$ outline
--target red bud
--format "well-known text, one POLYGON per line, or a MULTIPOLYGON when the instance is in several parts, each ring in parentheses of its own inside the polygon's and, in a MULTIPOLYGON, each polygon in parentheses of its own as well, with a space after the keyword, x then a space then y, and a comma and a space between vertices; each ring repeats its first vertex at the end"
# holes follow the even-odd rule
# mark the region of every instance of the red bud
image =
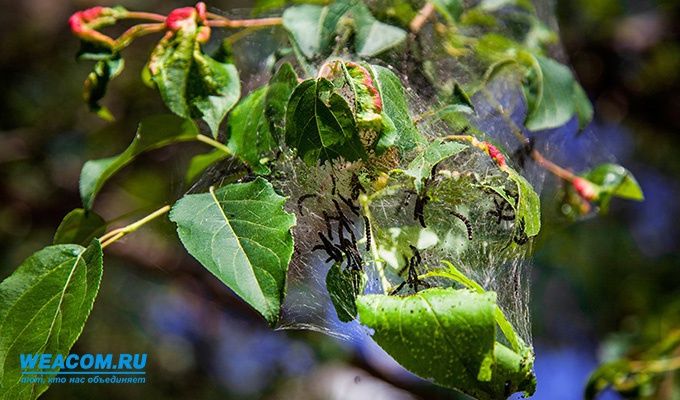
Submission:
POLYGON ((594 184, 587 180, 576 176, 572 182, 573 187, 580 196, 587 200, 594 200, 598 197, 598 193, 597 189, 594 184))
POLYGON ((504 168, 506 165, 506 161, 504 155, 492 144, 488 142, 481 142, 481 144, 492 159, 496 161, 501 168, 504 168))

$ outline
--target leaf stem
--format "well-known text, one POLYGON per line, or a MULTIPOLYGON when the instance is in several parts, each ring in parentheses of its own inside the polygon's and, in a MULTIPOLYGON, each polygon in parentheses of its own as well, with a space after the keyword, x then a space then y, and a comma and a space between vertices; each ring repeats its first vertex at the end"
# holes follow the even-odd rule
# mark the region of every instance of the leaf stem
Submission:
MULTIPOLYGON (((449 267, 446 271, 439 270, 431 271, 419 277, 419 279, 424 279, 430 277, 442 277, 450 279, 461 284, 467 288, 482 294, 486 292, 481 285, 467 277, 452 264, 445 260, 440 261, 449 267)), ((517 335, 512 326, 498 305, 496 303, 494 313, 494 319, 513 349, 517 354, 521 354, 525 346, 517 335)))
POLYGON ((152 20, 150 21, 165 22, 166 20, 166 16, 154 13, 133 11, 129 11, 125 14, 124 18, 129 19, 152 20))
MULTIPOLYGON (((522 131, 508 113, 498 101, 494 95, 485 89, 483 91, 487 98, 494 108, 504 120, 515 136, 522 144, 528 144, 529 140, 522 132, 522 131)), ((539 151, 534 149, 530 154, 531 158, 540 166, 560 178, 568 182, 573 182, 577 176, 571 172, 563 168, 544 157, 539 151)))
POLYGON ((649 372, 658 373, 669 372, 680 368, 680 357, 670 358, 661 360, 641 361, 633 361, 630 363, 631 371, 634 372, 649 372))
POLYGON ((165 23, 147 23, 145 24, 140 24, 133 26, 127 30, 122 34, 115 40, 114 50, 119 51, 123 49, 129 45, 134 39, 150 34, 159 32, 165 29, 165 23))
POLYGON ((261 26, 251 26, 244 29, 238 31, 233 34, 226 37, 225 40, 232 44, 238 41, 252 33, 257 30, 259 30, 267 28, 269 26, 263 25, 259 25, 261 26))
POLYGON ((196 140, 200 141, 213 147, 218 150, 222 151, 228 155, 232 155, 232 153, 230 149, 225 145, 207 136, 201 134, 197 135, 196 140))
POLYGON ((205 22, 205 25, 212 27, 223 28, 236 28, 243 27, 266 26, 277 26, 282 25, 282 18, 278 17, 246 20, 232 20, 218 14, 212 13, 206 13, 207 17, 212 18, 205 22))
POLYGON ((109 232, 100 237, 99 240, 102 244, 102 248, 104 248, 111 244, 115 242, 127 234, 135 231, 145 224, 154 219, 166 213, 171 209, 171 205, 166 205, 138 221, 121 228, 116 229, 109 232))

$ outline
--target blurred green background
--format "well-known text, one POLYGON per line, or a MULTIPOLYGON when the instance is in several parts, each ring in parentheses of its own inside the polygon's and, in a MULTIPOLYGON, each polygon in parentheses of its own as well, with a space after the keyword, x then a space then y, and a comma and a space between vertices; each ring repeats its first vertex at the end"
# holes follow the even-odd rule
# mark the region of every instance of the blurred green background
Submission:
MULTIPOLYGON (((680 328, 680 48, 680 4, 676 1, 569 0, 557 2, 557 14, 566 55, 594 104, 597 118, 583 135, 563 142, 559 157, 576 168, 593 163, 592 154, 615 159, 634 173, 646 193, 645 203, 614 201, 609 215, 572 224, 555 217, 545 223, 532 270, 532 314, 539 399, 580 399, 588 375, 599 363, 626 354, 640 352, 680 328)), ((264 321, 183 251, 173 232, 174 228, 168 221, 159 221, 107 249, 104 279, 94 310, 73 353, 148 353, 147 383, 140 385, 52 385, 44 399, 151 399, 218 399, 443 399, 457 396, 451 391, 435 387, 404 372, 371 343, 341 341, 308 331, 269 332, 264 321)), ((77 177, 85 160, 118 154, 129 142, 141 117, 165 111, 156 92, 141 84, 139 72, 157 37, 144 38, 125 51, 126 70, 111 86, 105 102, 118 120, 111 125, 88 113, 81 96, 82 83, 92 65, 74 61, 79 41, 68 32, 67 19, 72 12, 97 5, 121 5, 129 9, 165 13, 179 6, 193 5, 176 1, 122 1, 114 2, 30 0, 20 2, 1 0, 0 11, 0 277, 4 279, 30 254, 48 244, 63 216, 80 205, 77 177)), ((143 210, 135 218, 184 193, 183 172, 192 156, 206 148, 185 146, 153 151, 125 169, 102 191, 96 208, 108 221, 132 210, 143 210)), ((660 378, 655 399, 680 399, 680 379, 667 375, 660 378)), ((207 5, 247 17, 249 2, 212 1, 207 5)), ((555 216, 557 184, 548 182, 544 195, 546 217, 555 216)), ((258 82, 255 70, 245 72, 245 79, 258 82)), ((600 398, 617 399, 618 395, 608 391, 600 398)))

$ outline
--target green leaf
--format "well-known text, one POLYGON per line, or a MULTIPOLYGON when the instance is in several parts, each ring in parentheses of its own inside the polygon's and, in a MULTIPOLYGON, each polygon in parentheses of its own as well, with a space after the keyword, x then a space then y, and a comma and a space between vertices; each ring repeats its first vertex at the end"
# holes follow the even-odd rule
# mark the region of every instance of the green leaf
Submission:
POLYGON ((346 269, 342 270, 340 263, 335 263, 329 270, 326 277, 326 287, 337 314, 338 318, 341 322, 349 322, 355 319, 357 315, 357 308, 356 304, 357 296, 362 293, 365 282, 360 271, 346 269))
POLYGON ((437 384, 457 389, 475 398, 492 400, 504 398, 517 391, 524 391, 531 395, 535 389, 535 379, 531 371, 532 363, 528 356, 521 356, 495 341, 496 335, 495 311, 496 307, 496 296, 494 292, 479 293, 465 289, 460 290, 436 288, 422 291, 408 297, 377 295, 359 296, 357 303, 361 323, 375 330, 373 338, 387 353, 408 370, 425 379, 431 379, 437 384))
POLYGON ((174 35, 164 37, 152 52, 148 66, 152 79, 169 109, 177 115, 186 118, 201 118, 207 122, 211 129, 213 136, 217 137, 219 125, 229 111, 240 98, 240 83, 236 67, 232 64, 218 62, 201 52, 200 45, 196 40, 198 29, 195 24, 187 24, 174 35))
POLYGON ((53 240, 53 244, 78 244, 84 246, 88 245, 93 239, 105 233, 106 225, 106 221, 95 212, 78 208, 73 210, 65 216, 57 229, 53 240))
POLYGON ((535 13, 534 7, 530 1, 526 0, 483 0, 479 5, 480 8, 490 11, 495 11, 505 7, 517 6, 523 8, 528 12, 535 13))
POLYGON ((206 121, 210 127, 214 137, 217 137, 219 125, 231 108, 238 102, 240 95, 240 81, 237 69, 233 64, 220 63, 197 50, 193 53, 199 75, 192 77, 198 81, 189 86, 196 89, 188 92, 190 104, 199 111, 191 114, 194 117, 199 117, 206 121))
POLYGON ((468 113, 474 113, 475 109, 474 105, 468 95, 458 82, 455 82, 453 91, 450 98, 447 102, 450 106, 459 106, 463 112, 468 113))
POLYGON ((276 144, 270 134, 267 118, 264 112, 265 106, 265 95, 267 91, 267 85, 251 92, 243 99, 238 104, 231 113, 228 121, 230 129, 230 136, 227 145, 234 155, 246 163, 255 172, 261 174, 267 174, 270 170, 260 163, 261 156, 269 152, 276 144))
POLYGON ((218 149, 213 150, 213 151, 195 156, 191 160, 185 176, 185 183, 188 185, 195 181, 205 170, 213 164, 232 155, 218 149))
POLYGON ((404 42, 407 35, 406 31, 400 28, 378 21, 372 14, 366 5, 358 1, 354 1, 352 6, 350 12, 354 18, 355 29, 356 33, 355 40, 355 45, 357 53, 361 56, 366 57, 373 57, 385 51, 393 48, 404 42))
POLYGON ((137 156, 145 151, 162 147, 172 143, 195 140, 200 133, 197 127, 193 121, 170 115, 156 115, 144 119, 139 125, 134 139, 127 149, 119 155, 109 158, 89 161, 84 164, 80 178, 80 194, 85 209, 91 209, 95 197, 109 178, 115 173, 130 162, 137 156))
POLYGON ((577 105, 583 108, 582 99, 576 97, 574 90, 575 82, 572 72, 568 67, 547 57, 521 52, 519 57, 530 68, 523 86, 523 91, 528 107, 525 123, 526 127, 532 130, 543 130, 561 126, 568 122, 577 111, 577 105))
POLYGON ((467 145, 451 141, 445 141, 444 139, 438 138, 429 144, 424 150, 418 154, 403 172, 407 175, 413 177, 416 190, 419 194, 423 194, 423 190, 424 180, 430 177, 433 168, 437 163, 462 151, 468 147, 467 145))
POLYGON ((341 17, 350 9, 350 2, 346 1, 339 1, 323 7, 317 5, 305 4, 287 8, 282 15, 283 21, 283 27, 289 32, 297 46, 305 57, 310 59, 321 53, 326 53, 328 47, 335 35, 336 29, 341 17))
POLYGON ((617 164, 606 163, 600 165, 583 175, 585 179, 599 186, 599 194, 596 200, 600 207, 600 212, 604 213, 608 212, 609 204, 612 197, 617 197, 630 200, 639 201, 644 201, 644 195, 642 190, 634 176, 625 168, 617 164))
POLYGON ((342 157, 348 161, 355 161, 360 158, 366 159, 367 155, 357 131, 351 108, 345 99, 337 93, 332 92, 333 84, 324 78, 318 80, 310 79, 301 83, 292 94, 287 108, 285 134, 285 139, 288 146, 297 150, 298 156, 309 165, 342 157), (329 93, 328 102, 323 101, 321 96, 329 93))
POLYGON ((179 237, 189 253, 243 299, 265 317, 271 327, 276 325, 285 289, 286 272, 293 250, 291 227, 295 225, 295 216, 282 210, 286 199, 276 194, 270 183, 260 177, 251 182, 227 185, 209 193, 186 195, 175 204, 169 218, 177 224, 179 237))
POLYGON ((286 0, 256 0, 254 8, 252 12, 253 16, 257 16, 266 11, 283 8, 287 2, 286 0))
POLYGON ((528 238, 537 235, 540 230, 541 225, 540 198, 532 186, 523 176, 513 169, 508 167, 504 170, 508 173, 510 179, 516 183, 518 192, 518 197, 515 212, 517 221, 523 221, 524 233, 528 238))
POLYGON ((433 0, 432 3, 435 7, 435 8, 449 23, 453 23, 458 20, 463 11, 463 5, 461 0, 433 0))
POLYGON ((374 79, 369 70, 371 65, 363 63, 346 62, 340 64, 342 68, 344 81, 348 86, 352 95, 349 101, 353 103, 354 113, 359 129, 371 129, 382 133, 382 100, 378 91, 375 86, 374 79))
MULTIPOLYGON (((409 113, 409 109, 402 84, 400 80, 393 72, 386 68, 378 66, 372 66, 374 79, 383 101, 383 118, 386 124, 392 124, 394 130, 399 133, 395 143, 402 155, 418 145, 426 145, 426 140, 417 129, 409 113)), ((386 140, 391 137, 388 135, 383 135, 377 146, 386 145, 380 142, 386 140)))
POLYGON ((92 70, 85 80, 83 91, 83 97, 89 108, 93 112, 103 119, 111 122, 116 120, 107 108, 99 104, 100 100, 105 96, 106 90, 109 82, 120 74, 124 68, 124 60, 119 54, 115 53, 108 58, 97 61, 92 70))
POLYGON ((669 374, 677 374, 678 370, 677 364, 672 361, 680 348, 680 330, 675 329, 665 333, 660 341, 653 343, 646 343, 638 341, 633 341, 628 338, 634 345, 629 344, 621 350, 621 344, 617 344, 617 350, 625 352, 625 356, 607 362, 597 368, 590 377, 587 383, 584 398, 588 400, 595 399, 599 392, 608 388, 614 389, 624 396, 632 398, 658 398, 659 388, 662 381, 669 378, 669 374))
POLYGON ((593 114, 593 106, 584 90, 580 84, 576 81, 574 81, 574 97, 575 109, 578 117, 580 129, 582 129, 592 120, 593 114))
POLYGON ((298 83, 298 78, 291 64, 286 62, 282 64, 278 71, 271 77, 265 97, 265 105, 264 112, 269 124, 270 133, 277 144, 284 135, 286 109, 290 98, 298 83))
POLYGON ((12 275, 0 283, 0 399, 35 399, 49 387, 48 379, 56 374, 35 375, 43 378, 44 383, 21 383, 23 369, 20 363, 20 354, 50 354, 66 356, 80 334, 93 306, 100 284, 102 272, 102 253, 100 244, 95 239, 87 248, 77 245, 60 245, 47 247, 35 253, 23 262, 12 275))

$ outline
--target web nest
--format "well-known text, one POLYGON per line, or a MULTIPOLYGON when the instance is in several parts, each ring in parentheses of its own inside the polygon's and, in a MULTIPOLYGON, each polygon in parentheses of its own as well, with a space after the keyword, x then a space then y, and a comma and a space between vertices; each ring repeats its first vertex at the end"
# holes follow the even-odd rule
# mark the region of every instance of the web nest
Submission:
MULTIPOLYGON (((405 296, 430 287, 456 285, 450 280, 439 278, 417 279, 427 272, 446 268, 442 261, 448 261, 486 290, 495 291, 501 308, 525 343, 531 343, 530 322, 528 309, 530 260, 525 256, 530 252, 531 240, 522 234, 522 221, 517 218, 510 203, 490 188, 503 188, 511 200, 517 196, 517 189, 486 153, 472 146, 462 152, 443 160, 434 166, 425 180, 422 194, 416 191, 411 178, 398 173, 375 174, 375 165, 361 161, 351 163, 340 160, 310 167, 292 155, 277 163, 274 185, 277 190, 289 198, 285 210, 296 215, 297 223, 294 229, 295 248, 288 274, 286 294, 279 324, 282 329, 312 329, 331 335, 348 339, 364 332, 357 320, 347 323, 340 321, 327 289, 327 276, 331 267, 338 266, 345 271, 365 272, 366 285, 361 285, 360 279, 346 290, 356 291, 359 284, 360 293, 378 293, 405 296)), ((496 118, 496 110, 479 97, 473 98, 478 114, 469 120, 472 126, 497 143, 512 142, 507 124, 496 118)), ((520 87, 511 87, 507 78, 501 76, 490 85, 496 101, 520 121, 523 116, 520 87)), ((457 133, 447 124, 422 122, 418 129, 430 139, 457 133)), ((399 159, 391 159, 391 171, 404 169, 417 154, 417 150, 399 159)), ((427 109, 427 105, 410 90, 412 109, 427 109)), ((540 183, 543 175, 533 171, 532 181, 540 183)))
MULTIPOLYGON (((338 268, 354 280, 346 289, 354 294, 377 293, 406 296, 429 287, 458 285, 443 278, 418 278, 429 271, 446 268, 444 261, 449 262, 485 289, 497 293, 499 306, 526 344, 531 344, 529 308, 529 280, 531 240, 523 234, 523 221, 517 217, 512 202, 517 196, 517 187, 484 151, 471 147, 436 164, 424 182, 424 190, 418 193, 411 178, 391 171, 404 170, 422 149, 399 155, 390 152, 367 161, 347 162, 341 159, 309 166, 285 148, 272 166, 272 174, 268 178, 278 192, 288 197, 285 210, 296 215, 297 223, 293 230, 295 246, 287 277, 285 298, 281 310, 278 329, 313 329, 333 336, 349 339, 365 333, 358 321, 342 322, 327 290, 327 278, 331 268, 338 268), (498 196, 499 188, 508 196, 498 196)), ((464 132, 503 148, 510 162, 539 192, 545 172, 533 166, 524 164, 523 151, 512 131, 522 126, 527 110, 518 77, 499 72, 471 100, 475 112, 462 119, 421 118, 441 106, 433 91, 452 91, 456 82, 466 84, 484 73, 481 62, 466 54, 422 62, 413 60, 426 54, 439 51, 435 42, 435 24, 425 25, 417 40, 409 36, 409 49, 401 60, 387 66, 400 78, 408 98, 411 115, 418 123, 418 130, 430 140, 464 132), (439 82, 439 88, 429 87, 432 80, 439 82), (416 64, 426 67, 418 71, 416 64)), ((228 183, 240 168, 232 160, 219 169, 213 168, 198 186, 217 181, 228 183)))

